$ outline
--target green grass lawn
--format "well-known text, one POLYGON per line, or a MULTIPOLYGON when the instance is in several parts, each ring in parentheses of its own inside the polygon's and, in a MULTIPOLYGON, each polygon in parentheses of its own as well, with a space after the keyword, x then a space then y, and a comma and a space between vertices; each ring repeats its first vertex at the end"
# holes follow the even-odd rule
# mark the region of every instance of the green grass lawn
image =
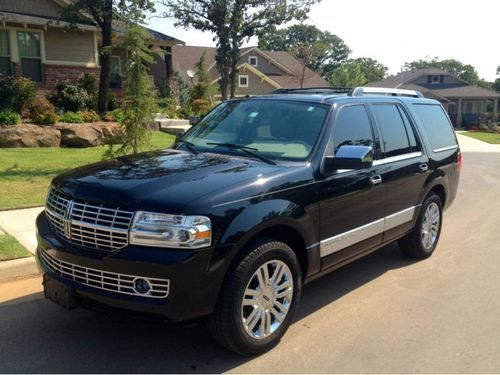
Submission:
MULTIPOLYGON (((26 207, 44 204, 48 186, 53 177, 69 169, 101 160, 106 146, 80 149, 74 148, 0 148, 0 210, 26 207)), ((150 149, 157 149, 168 148, 176 140, 174 136, 160 132, 152 132, 150 149)))
POLYGON ((500 134, 481 132, 463 132, 462 135, 464 135, 486 142, 492 144, 500 144, 500 134))
POLYGON ((13 237, 9 235, 0 235, 0 261, 10 260, 14 259, 28 257, 32 254, 27 250, 13 237))

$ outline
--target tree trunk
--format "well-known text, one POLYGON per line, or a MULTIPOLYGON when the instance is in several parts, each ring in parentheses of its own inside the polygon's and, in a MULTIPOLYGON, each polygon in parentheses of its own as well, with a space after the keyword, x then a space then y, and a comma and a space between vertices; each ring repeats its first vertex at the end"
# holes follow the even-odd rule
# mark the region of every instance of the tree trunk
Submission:
POLYGON ((231 62, 230 81, 231 79, 230 86, 230 98, 234 98, 236 93, 237 71, 237 65, 239 57, 239 50, 238 43, 235 37, 233 35, 231 54, 231 62))
POLYGON ((105 17, 105 21, 101 30, 102 34, 102 45, 100 53, 100 65, 101 67, 99 84, 98 103, 98 111, 101 115, 107 111, 108 103, 108 94, 110 82, 111 64, 111 58, 109 50, 112 44, 112 19, 111 14, 109 17, 105 17))
POLYGON ((222 100, 226 100, 228 97, 229 71, 230 57, 230 46, 227 38, 219 36, 219 44, 217 48, 216 57, 216 63, 217 69, 220 75, 219 85, 221 93, 222 100))
POLYGON ((304 62, 302 69, 301 80, 300 84, 300 88, 303 88, 303 86, 305 78, 306 66, 304 62))

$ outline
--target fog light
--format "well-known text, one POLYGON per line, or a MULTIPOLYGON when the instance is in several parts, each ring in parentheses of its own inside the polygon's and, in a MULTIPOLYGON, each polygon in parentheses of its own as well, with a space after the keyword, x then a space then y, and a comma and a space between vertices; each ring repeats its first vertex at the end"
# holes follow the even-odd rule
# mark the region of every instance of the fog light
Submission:
POLYGON ((152 288, 150 283, 148 280, 140 278, 134 280, 133 286, 136 292, 140 294, 147 294, 151 289, 152 288))

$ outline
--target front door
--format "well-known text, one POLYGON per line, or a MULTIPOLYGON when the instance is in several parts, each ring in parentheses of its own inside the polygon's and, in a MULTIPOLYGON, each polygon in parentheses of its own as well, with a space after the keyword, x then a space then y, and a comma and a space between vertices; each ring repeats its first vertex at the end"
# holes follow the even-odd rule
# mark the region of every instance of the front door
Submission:
MULTIPOLYGON (((380 166, 375 166, 369 169, 357 170, 340 170, 327 177, 318 184, 320 196, 320 254, 322 258, 322 269, 325 269, 381 243, 384 223, 384 209, 386 197, 385 185, 380 180, 380 166)), ((342 145, 364 145, 373 147, 376 155, 378 154, 378 145, 365 105, 349 105, 340 108, 334 126, 328 153, 334 155, 342 145)))

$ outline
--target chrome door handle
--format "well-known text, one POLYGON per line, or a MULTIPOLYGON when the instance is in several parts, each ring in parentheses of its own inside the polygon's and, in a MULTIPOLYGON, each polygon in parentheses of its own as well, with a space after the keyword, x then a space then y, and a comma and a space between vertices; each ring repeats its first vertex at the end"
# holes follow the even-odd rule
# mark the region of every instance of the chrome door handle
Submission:
POLYGON ((419 168, 421 172, 425 172, 428 171, 429 168, 427 163, 423 163, 419 165, 419 168))
POLYGON ((375 175, 370 178, 370 183, 373 185, 377 185, 381 183, 382 181, 382 177, 379 175, 375 175))

